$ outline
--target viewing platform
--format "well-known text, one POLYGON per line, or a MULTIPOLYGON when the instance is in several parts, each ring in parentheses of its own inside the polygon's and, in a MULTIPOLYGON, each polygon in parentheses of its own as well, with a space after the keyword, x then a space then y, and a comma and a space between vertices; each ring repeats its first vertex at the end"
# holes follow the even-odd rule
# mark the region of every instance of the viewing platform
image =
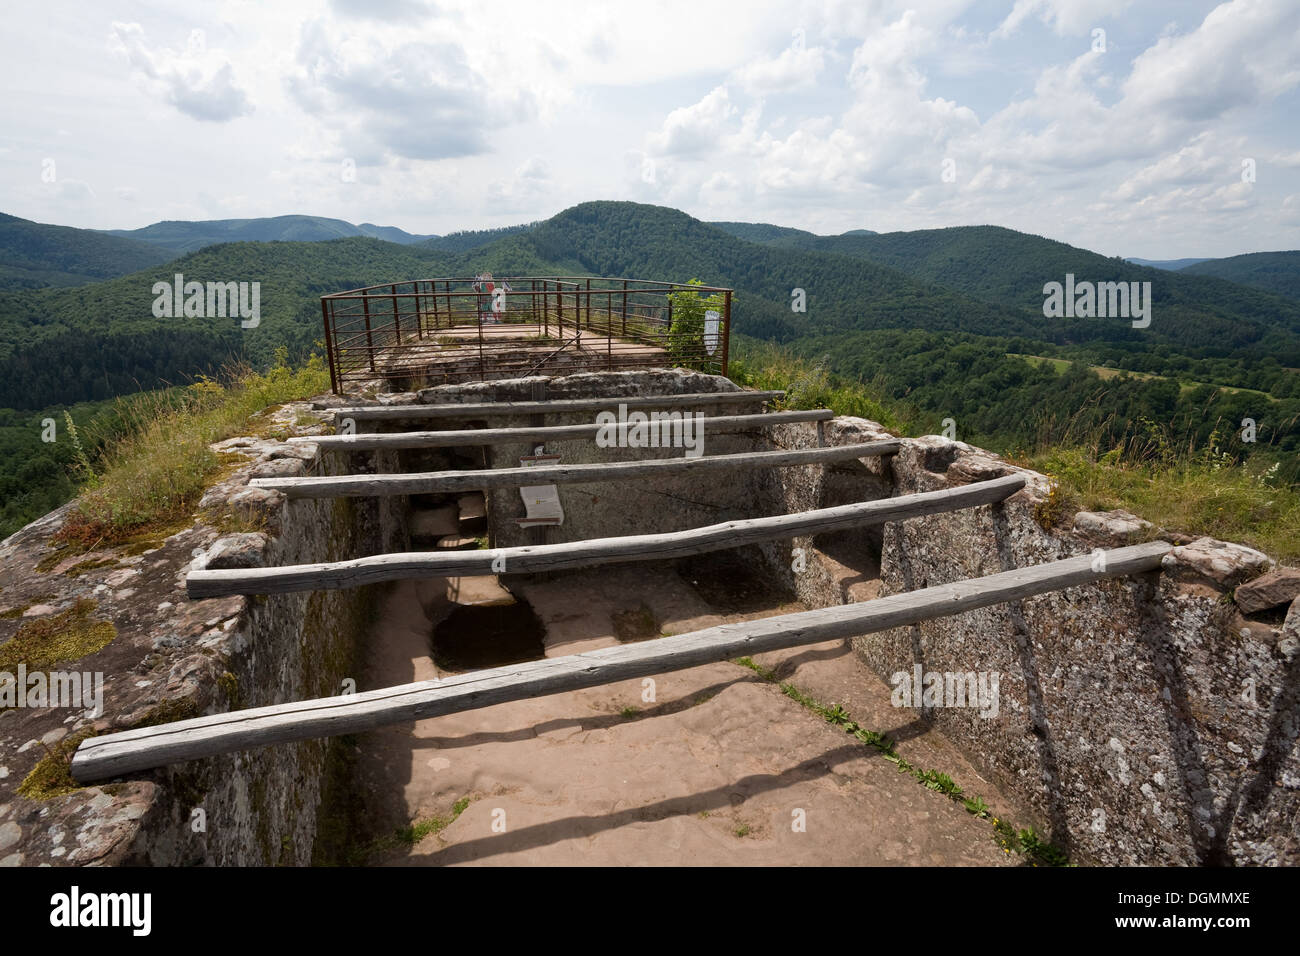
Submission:
POLYGON ((627 278, 492 276, 486 273, 477 276, 411 280, 368 287, 322 296, 321 307, 333 392, 368 389, 403 390, 438 385, 571 372, 683 367, 713 374, 727 375, 733 289, 627 278))

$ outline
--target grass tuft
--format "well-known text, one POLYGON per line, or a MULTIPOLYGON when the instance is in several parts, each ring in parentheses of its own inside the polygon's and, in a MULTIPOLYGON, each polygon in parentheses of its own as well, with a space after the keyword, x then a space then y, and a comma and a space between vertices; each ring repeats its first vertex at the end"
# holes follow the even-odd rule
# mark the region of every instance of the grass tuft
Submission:
POLYGON ((136 394, 118 399, 117 416, 128 423, 126 434, 106 448, 83 485, 79 503, 55 538, 59 543, 86 551, 102 544, 123 544, 147 528, 164 526, 189 515, 224 463, 210 444, 258 429, 256 419, 271 407, 316 395, 328 389, 328 370, 316 355, 301 369, 288 368, 283 348, 277 355, 277 364, 266 373, 258 373, 245 366, 229 367, 219 379, 203 377, 186 388, 136 394))

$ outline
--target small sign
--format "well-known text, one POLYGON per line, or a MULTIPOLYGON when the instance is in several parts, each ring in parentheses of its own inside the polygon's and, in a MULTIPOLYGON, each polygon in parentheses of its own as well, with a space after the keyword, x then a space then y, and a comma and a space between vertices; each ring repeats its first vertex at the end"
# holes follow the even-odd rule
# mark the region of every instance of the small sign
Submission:
MULTIPOLYGON (((518 522, 521 526, 548 525, 562 525, 564 520, 564 514, 556 486, 551 485, 521 486, 520 491, 526 510, 526 516, 518 522)), ((520 467, 531 467, 558 463, 562 457, 557 454, 539 454, 520 458, 520 467)))
POLYGON ((704 331, 704 342, 707 353, 711 355, 716 351, 720 340, 720 313, 716 310, 707 310, 705 314, 704 331))

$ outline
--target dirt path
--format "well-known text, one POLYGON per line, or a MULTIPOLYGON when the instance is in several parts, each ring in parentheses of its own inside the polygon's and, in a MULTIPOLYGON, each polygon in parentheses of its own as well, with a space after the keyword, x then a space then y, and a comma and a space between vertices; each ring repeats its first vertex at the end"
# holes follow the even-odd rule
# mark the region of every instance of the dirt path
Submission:
MULTIPOLYGON (((737 663, 720 663, 658 676, 651 701, 642 681, 632 681, 441 717, 362 735, 359 768, 370 822, 378 833, 432 817, 452 821, 411 848, 375 860, 393 865, 509 864, 522 865, 666 865, 1003 864, 1011 862, 994 841, 992 828, 943 795, 929 791, 872 751, 737 663), (453 804, 467 796, 470 803, 453 819, 453 804)), ((800 609, 796 604, 722 613, 705 603, 698 589, 666 567, 638 566, 514 587, 546 625, 546 653, 554 656, 616 643, 615 632, 644 638, 800 609)), ((861 725, 893 735, 903 756, 917 766, 941 770, 1002 813, 1011 808, 953 747, 907 712, 889 706, 887 685, 859 664, 843 641, 763 655, 758 661, 821 702, 842 704, 861 725)), ((377 687, 438 676, 430 652, 431 621, 446 616, 448 582, 441 580, 397 584, 370 636, 372 652, 366 687, 377 687)))

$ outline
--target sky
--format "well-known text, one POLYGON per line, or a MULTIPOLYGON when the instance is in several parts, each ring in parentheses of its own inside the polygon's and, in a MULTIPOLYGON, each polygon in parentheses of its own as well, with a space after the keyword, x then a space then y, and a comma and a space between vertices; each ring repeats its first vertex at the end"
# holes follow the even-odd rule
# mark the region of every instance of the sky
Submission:
POLYGON ((540 220, 583 201, 609 198, 672 206, 700 219, 769 222, 827 234, 862 228, 883 232, 975 224, 1003 225, 1112 255, 1160 259, 1300 248, 1300 0, 1235 0, 1231 2, 1099 0, 712 2, 547 2, 543 0, 221 0, 159 3, 46 1, 6 5, 6 57, 0 60, 0 211, 43 222, 93 228, 136 228, 156 221, 310 214, 439 234, 540 220))

